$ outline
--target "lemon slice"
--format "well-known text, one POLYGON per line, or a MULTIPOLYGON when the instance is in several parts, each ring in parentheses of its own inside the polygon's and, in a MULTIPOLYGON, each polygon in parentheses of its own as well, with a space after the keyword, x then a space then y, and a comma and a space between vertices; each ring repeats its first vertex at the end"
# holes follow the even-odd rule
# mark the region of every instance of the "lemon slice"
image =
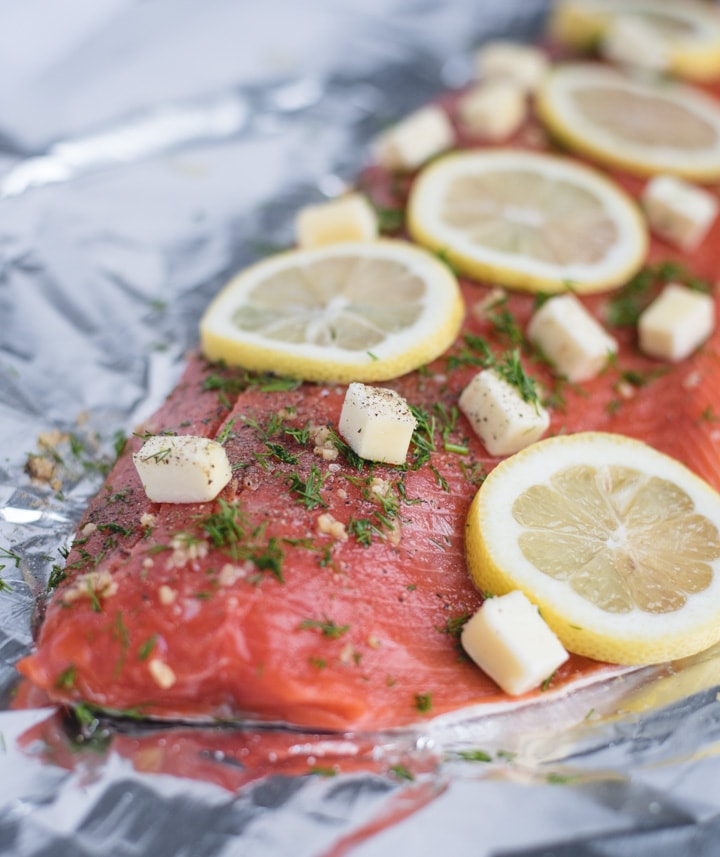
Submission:
POLYGON ((499 595, 520 588, 539 608, 543 616, 568 650, 601 660, 625 664, 659 663, 697 653, 720 640, 720 495, 680 463, 640 442, 620 435, 591 432, 542 440, 500 463, 490 474, 473 500, 467 524, 467 558, 472 578, 481 591, 499 595))
POLYGON ((456 279, 445 265, 422 249, 398 240, 341 243, 310 250, 295 250, 277 254, 242 271, 218 295, 205 312, 200 325, 201 347, 206 357, 257 371, 268 371, 313 381, 381 381, 402 375, 437 357, 454 341, 464 317, 464 306, 456 279))
POLYGON ((555 5, 550 22, 550 34, 560 43, 583 50, 594 48, 619 17, 631 17, 640 21, 652 35, 653 39, 665 48, 669 70, 680 76, 696 80, 710 80, 720 75, 720 12, 710 4, 686 0, 671 4, 664 0, 562 0, 555 5))
POLYGON ((632 78, 613 68, 591 63, 569 63, 557 66, 545 77, 538 90, 536 106, 542 120, 553 135, 570 148, 604 164, 620 168, 641 176, 667 172, 700 181, 720 178, 720 104, 710 96, 693 87, 679 83, 657 82, 632 78))
POLYGON ((521 150, 486 149, 452 154, 435 161, 418 175, 410 194, 407 219, 410 232, 418 242, 445 256, 459 271, 470 276, 529 291, 559 292, 571 288, 579 294, 612 288, 628 280, 643 264, 647 247, 647 230, 636 204, 617 185, 593 169, 565 158, 521 150))

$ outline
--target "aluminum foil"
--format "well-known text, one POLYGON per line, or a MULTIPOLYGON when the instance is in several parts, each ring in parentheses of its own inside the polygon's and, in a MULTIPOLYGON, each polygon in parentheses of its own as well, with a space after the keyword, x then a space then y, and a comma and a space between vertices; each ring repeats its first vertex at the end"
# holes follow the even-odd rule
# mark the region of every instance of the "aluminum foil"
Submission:
POLYGON ((548 5, 539 0, 267 0, 260 4, 227 0, 29 0, 21 5, 3 0, 0 14, 0 581, 0 855, 264 855, 388 857, 397 853, 429 855, 448 848, 456 855, 603 855, 716 853, 720 834, 720 708, 717 703, 720 663, 714 652, 664 669, 620 673, 602 684, 508 714, 471 712, 432 722, 421 730, 369 735, 308 734, 280 729, 171 726, 108 719, 79 721, 24 694, 13 665, 31 646, 36 605, 113 453, 114 440, 152 412, 171 389, 197 336, 197 320, 204 306, 233 271, 290 240, 297 206, 335 194, 350 182, 367 159, 368 142, 380 128, 447 88, 469 80, 471 50, 490 37, 531 38, 541 32, 548 5), (54 430, 66 437, 52 487, 30 479, 25 465, 54 430))

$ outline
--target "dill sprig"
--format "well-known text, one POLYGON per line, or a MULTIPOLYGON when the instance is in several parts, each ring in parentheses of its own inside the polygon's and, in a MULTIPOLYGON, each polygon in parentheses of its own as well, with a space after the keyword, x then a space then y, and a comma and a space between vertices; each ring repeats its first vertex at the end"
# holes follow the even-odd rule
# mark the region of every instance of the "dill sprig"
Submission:
POLYGON ((304 479, 297 473, 290 474, 288 481, 291 492, 295 494, 306 509, 311 510, 321 507, 326 509, 327 505, 320 492, 325 478, 317 466, 312 463, 308 477, 304 479))

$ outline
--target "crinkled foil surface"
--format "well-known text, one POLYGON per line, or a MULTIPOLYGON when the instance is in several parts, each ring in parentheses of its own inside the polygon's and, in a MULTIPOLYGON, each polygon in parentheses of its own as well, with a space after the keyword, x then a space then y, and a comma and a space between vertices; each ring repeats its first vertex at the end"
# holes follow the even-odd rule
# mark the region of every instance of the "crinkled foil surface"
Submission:
POLYGON ((15 663, 31 646, 35 608, 89 498, 98 488, 117 433, 127 433, 169 393, 196 338, 199 313, 232 272, 273 248, 291 242, 293 216, 299 205, 338 193, 363 165, 372 134, 442 90, 468 81, 471 50, 490 36, 532 37, 541 31, 548 4, 538 0, 152 0, 1 0, 0 5, 0 567, 0 847, 0 855, 194 855, 389 857, 396 854, 515 855, 720 854, 720 665, 712 653, 658 672, 640 671, 516 713, 433 721, 423 731, 378 735, 312 735, 280 729, 172 727, 120 721, 78 723, 53 708, 18 708, 15 663), (71 433, 71 450, 62 460, 62 487, 34 485, 24 468, 44 431, 71 433))

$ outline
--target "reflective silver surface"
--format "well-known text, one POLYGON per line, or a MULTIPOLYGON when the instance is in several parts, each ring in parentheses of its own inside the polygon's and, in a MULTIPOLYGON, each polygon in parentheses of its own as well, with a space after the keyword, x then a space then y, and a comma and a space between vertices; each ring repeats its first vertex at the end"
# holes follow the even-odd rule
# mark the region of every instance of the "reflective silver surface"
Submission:
POLYGON ((0 592, 0 853, 11 855, 355 855, 363 857, 451 852, 455 855, 602 855, 714 853, 720 838, 720 720, 716 696, 720 667, 710 655, 673 671, 639 671, 514 714, 437 721, 423 732, 362 736, 307 735, 281 730, 170 727, 111 721, 79 725, 53 709, 15 710, 16 662, 32 645, 33 610, 113 452, 113 440, 154 410, 179 376, 185 353, 196 343, 198 314, 230 274, 271 248, 290 243, 297 206, 338 192, 362 168, 372 134, 439 91, 468 81, 470 50, 492 36, 530 37, 540 31, 547 5, 539 0, 353 0, 265 1, 193 0, 1 0, 0 13, 0 572, 7 587, 0 592), (71 432, 55 489, 33 483, 24 469, 43 432, 71 432))

